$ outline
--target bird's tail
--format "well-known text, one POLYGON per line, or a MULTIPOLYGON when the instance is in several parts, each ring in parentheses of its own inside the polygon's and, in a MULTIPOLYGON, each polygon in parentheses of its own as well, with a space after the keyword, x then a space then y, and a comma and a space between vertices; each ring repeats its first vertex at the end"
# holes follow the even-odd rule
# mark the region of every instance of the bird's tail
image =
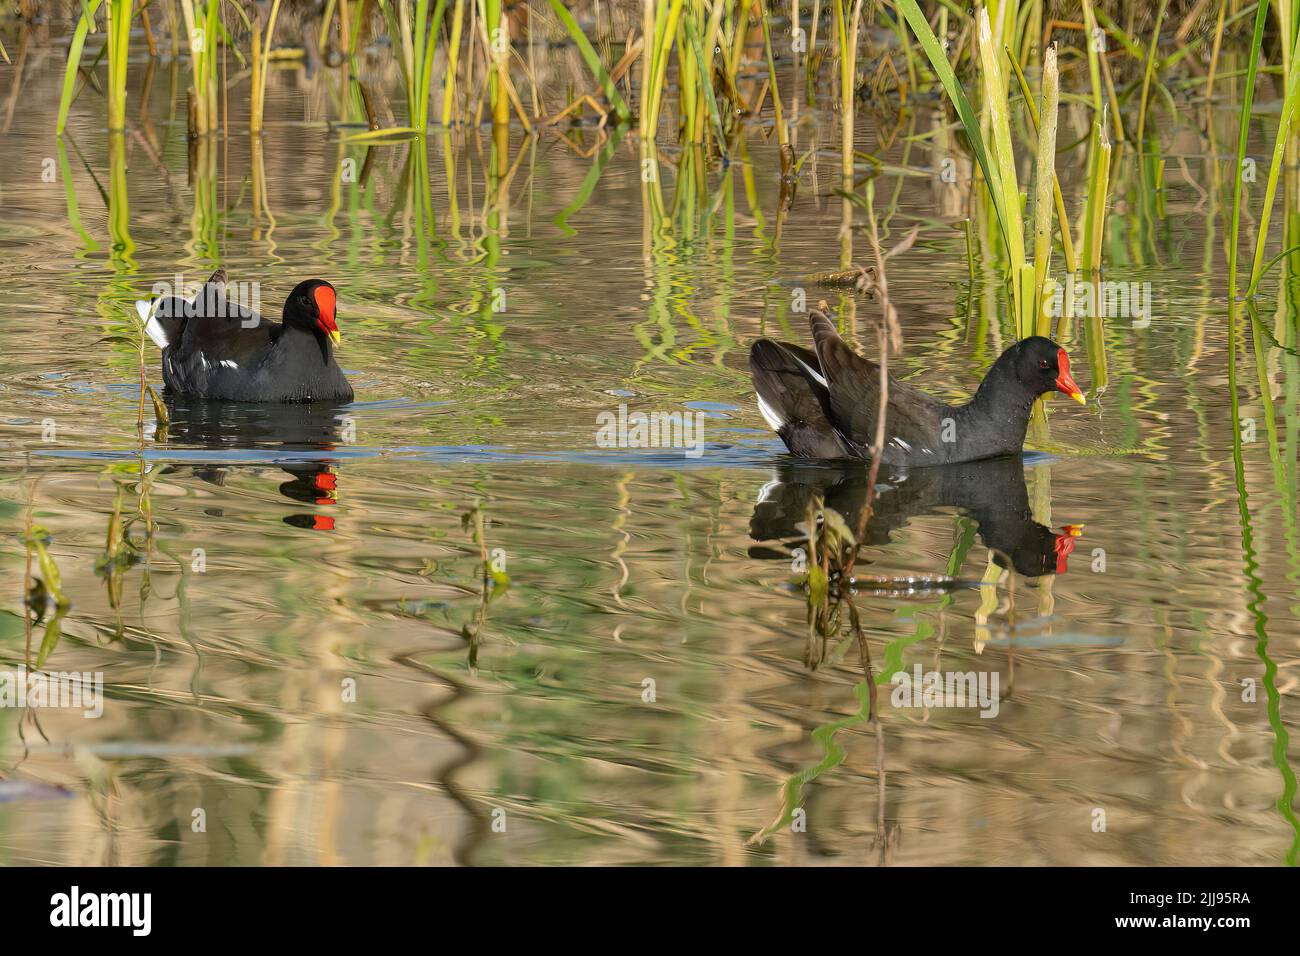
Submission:
POLYGON ((825 458, 841 457, 843 452, 828 415, 829 396, 814 355, 806 349, 761 338, 751 346, 750 369, 760 412, 768 424, 785 442, 791 452, 802 457, 825 458))
POLYGON ((178 342, 187 317, 204 314, 208 303, 215 303, 224 299, 228 277, 224 268, 219 268, 210 277, 193 300, 187 300, 178 296, 162 296, 153 300, 136 300, 135 306, 149 338, 162 350, 178 342))

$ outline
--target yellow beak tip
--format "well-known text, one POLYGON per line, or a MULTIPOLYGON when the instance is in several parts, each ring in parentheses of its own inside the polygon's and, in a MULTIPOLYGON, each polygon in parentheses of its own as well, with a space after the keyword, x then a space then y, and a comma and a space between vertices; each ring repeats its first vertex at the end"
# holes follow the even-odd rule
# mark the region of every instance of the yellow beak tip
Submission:
POLYGON ((1086 405, 1087 401, 1082 392, 1078 391, 1070 393, 1070 397, 1081 405, 1086 405))
POLYGON ((328 332, 329 337, 335 346, 339 346, 341 339, 341 334, 336 330, 328 332))

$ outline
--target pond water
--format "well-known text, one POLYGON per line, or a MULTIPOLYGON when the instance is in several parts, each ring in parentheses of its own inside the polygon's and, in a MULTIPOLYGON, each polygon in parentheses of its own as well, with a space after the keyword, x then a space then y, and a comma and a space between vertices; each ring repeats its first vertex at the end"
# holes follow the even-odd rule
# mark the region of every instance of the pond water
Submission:
MULTIPOLYGON (((756 123, 728 170, 710 169, 707 228, 648 229, 636 134, 601 136, 594 128, 511 137, 508 182, 492 181, 489 137, 460 132, 367 151, 325 127, 330 72, 274 76, 260 157, 239 122, 228 140, 186 147, 183 72, 132 64, 129 131, 109 138, 98 93, 82 92, 61 146, 53 134, 65 53, 51 42, 0 78, 0 569, 0 658, 11 673, 46 644, 46 670, 103 674, 103 711, 0 708, 0 861, 9 864, 1295 864, 1300 831, 1294 811, 1300 550, 1296 507, 1300 380, 1295 311, 1265 307, 1263 349, 1242 337, 1243 470, 1232 459, 1223 214, 1208 157, 1229 151, 1229 115, 1212 142, 1196 119, 1166 130, 1164 206, 1152 221, 1132 155, 1123 160, 1108 232, 1108 278, 1149 291, 1151 318, 1076 322, 1061 336, 1090 404, 1055 401, 1026 458, 948 475, 888 475, 857 571, 878 585, 855 599, 880 694, 878 724, 868 721, 862 654, 850 634, 812 631, 793 551, 808 498, 862 500, 864 471, 794 468, 756 410, 745 363, 759 335, 808 341, 797 293, 827 298, 864 354, 875 354, 879 301, 805 283, 842 263, 837 116, 805 107, 796 127, 800 182, 783 209, 777 149, 756 123), (298 280, 319 275, 338 288, 341 352, 357 401, 339 409, 221 408, 174 402, 165 434, 146 400, 142 439, 133 301, 178 273, 200 280, 218 264, 257 288, 272 315, 298 280), (889 676, 919 670, 997 675, 997 711, 896 702, 889 676), (29 508, 71 602, 55 629, 23 623, 29 508), (704 430, 696 447, 606 447, 597 430, 621 412, 685 413, 704 430), (122 521, 131 545, 105 558, 122 521), (484 584, 483 557, 509 580, 484 584)), ((883 159, 873 190, 890 246, 920 224, 916 245, 888 261, 888 290, 904 331, 896 373, 952 401, 967 395, 1013 336, 993 271, 969 279, 959 186, 945 181, 932 100, 902 117, 859 116, 858 148, 883 159)), ((863 211, 853 207, 852 264, 871 262, 863 211)), ((1073 209, 1083 186, 1074 172, 1064 182, 1073 209)), ((156 350, 147 345, 149 380, 160 385, 156 350)))

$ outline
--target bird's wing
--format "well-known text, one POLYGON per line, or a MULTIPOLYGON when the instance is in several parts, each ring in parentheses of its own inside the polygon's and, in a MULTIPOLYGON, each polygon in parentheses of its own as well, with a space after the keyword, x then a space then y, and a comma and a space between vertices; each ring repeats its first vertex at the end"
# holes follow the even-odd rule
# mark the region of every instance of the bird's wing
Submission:
MULTIPOLYGON (((858 446, 870 447, 877 426, 881 386, 880 365, 858 355, 841 337, 829 317, 817 310, 810 312, 810 324, 817 357, 826 381, 831 423, 846 440, 858 446)), ((939 452, 933 446, 940 440, 944 426, 943 419, 951 410, 947 404, 889 375, 886 414, 886 453, 894 445, 900 454, 888 455, 893 460, 922 456, 939 452)))
POLYGON ((256 312, 226 298, 227 275, 224 269, 218 269, 202 288, 197 298, 189 303, 193 315, 185 320, 181 330, 179 346, 180 358, 201 356, 203 361, 229 369, 254 367, 262 362, 279 336, 281 325, 264 319, 256 312))

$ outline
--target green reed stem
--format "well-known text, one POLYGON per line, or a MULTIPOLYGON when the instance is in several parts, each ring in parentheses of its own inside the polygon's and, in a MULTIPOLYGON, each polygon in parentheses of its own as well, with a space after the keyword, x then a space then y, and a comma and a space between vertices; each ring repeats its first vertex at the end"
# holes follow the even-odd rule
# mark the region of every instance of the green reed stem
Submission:
POLYGON ((1238 248, 1240 229, 1241 197, 1243 181, 1242 171, 1245 157, 1257 77, 1258 66, 1268 12, 1267 4, 1260 2, 1258 6, 1248 58, 1248 69, 1240 112, 1234 181, 1232 216, 1228 249, 1229 289, 1230 301, 1229 378, 1234 404, 1236 400, 1235 382, 1236 328, 1237 315, 1235 306, 1238 295, 1238 248))
POLYGON ((657 131, 667 72, 667 66, 681 13, 683 0, 672 0, 666 17, 660 17, 657 3, 654 18, 655 42, 653 52, 648 106, 641 117, 641 139, 653 140, 657 131))
POLYGON ((994 42, 987 10, 982 8, 978 15, 978 42, 985 101, 989 110, 994 162, 998 170, 997 179, 990 182, 990 189, 999 189, 1002 198, 1001 207, 1008 214, 1004 229, 1012 286, 1013 307, 1017 328, 1021 330, 1034 327, 1035 321, 1032 312, 1033 293, 1026 302, 1024 291, 1027 282, 1023 224, 1020 213, 1020 198, 1010 131, 1009 105, 1006 93, 1007 89, 998 60, 998 48, 994 42))
MULTIPOLYGON (((1056 185, 1054 164, 1059 100, 1059 73, 1055 45, 1045 51, 1042 80, 1042 123, 1039 133, 1035 181, 1034 228, 1034 266, 1035 314, 1034 332, 1043 336, 1049 333, 1050 321, 1045 309, 1044 289, 1050 268, 1053 189, 1056 185)), ((1069 228, 1063 223, 1063 236, 1069 228)))
POLYGON ((969 217, 963 220, 968 264, 968 275, 972 288, 976 277, 976 269, 974 251, 974 245, 972 225, 971 219, 969 217))
MULTIPOLYGON (((778 142, 783 149, 789 151, 789 134, 783 116, 783 108, 779 90, 766 11, 761 0, 755 0, 762 28, 765 52, 769 74, 771 93, 774 109, 774 119, 778 142)), ((853 38, 853 54, 856 54, 856 28, 853 38)), ((860 10, 861 0, 855 0, 855 11, 860 10)), ((708 77, 703 77, 704 82, 711 82, 708 77)), ((856 27, 856 15, 853 21, 856 27)))
POLYGON ((463 26, 465 0, 456 0, 453 16, 447 66, 444 81, 444 90, 442 116, 442 123, 446 126, 460 121, 455 112, 456 79, 459 65, 459 57, 463 26))
POLYGON ((1112 147, 1104 125, 1099 117, 1094 122, 1089 151, 1088 187, 1084 210, 1082 252, 1083 259, 1089 270, 1100 271, 1112 147))
POLYGON ((715 139, 721 154, 726 156, 725 131, 711 78, 708 59, 704 53, 702 44, 692 17, 685 20, 686 31, 700 74, 700 85, 703 90, 710 117, 715 133, 715 139))
MULTIPOLYGON (((1063 194, 1053 161, 1052 178, 1052 194, 1061 236, 1063 251, 1067 273, 1077 273, 1077 260, 1074 245, 1068 225, 1069 220, 1065 208, 1063 194)), ((1039 111, 1022 69, 1008 48, 1006 52, 1017 78, 1027 110, 1036 134, 1041 135, 1041 121, 1039 111)), ((1058 70, 1058 103, 1059 101, 1059 68, 1058 70)), ((1055 50, 1055 44, 1050 48, 1055 50)))
POLYGON ((855 0, 851 14, 845 9, 845 0, 832 0, 835 26, 840 53, 840 82, 842 153, 841 172, 845 189, 850 190, 854 172, 853 140, 855 105, 855 93, 854 86, 858 32, 862 5, 861 0, 855 0))
MULTIPOLYGON (((509 83, 507 74, 510 46, 508 25, 502 23, 502 0, 484 0, 485 23, 489 42, 489 57, 492 67, 489 79, 489 92, 494 126, 500 129, 509 124, 510 103, 508 94, 509 83)), ((498 160, 505 161, 504 152, 498 160)), ((440 0, 440 5, 445 5, 445 0, 440 0)), ((433 49, 430 45, 430 58, 433 49)))
POLYGON ((209 0, 205 7, 203 25, 199 27, 196 10, 193 0, 180 0, 188 40, 187 45, 191 54, 191 78, 190 97, 192 132, 201 135, 209 132, 216 127, 216 88, 217 62, 215 52, 218 22, 217 17, 219 0, 209 0))
POLYGON ((75 27, 66 64, 56 124, 56 134, 60 135, 64 132, 75 90, 80 64, 80 60, 86 37, 93 25, 93 17, 103 0, 86 0, 82 7, 82 14, 75 27))
POLYGON ((1005 207, 1005 195, 1001 185, 999 171, 990 158, 982 136, 980 124, 944 52, 915 0, 897 0, 897 4, 955 109, 969 141, 976 160, 983 174, 1005 244, 1010 248, 1011 227, 1008 222, 1013 214, 1019 216, 1018 202, 1014 210, 1005 207))
POLYGON ((264 39, 260 37, 260 20, 254 24, 253 31, 252 99, 250 110, 250 132, 254 135, 260 134, 263 127, 265 100, 271 46, 280 6, 280 0, 274 0, 270 13, 264 39))
POLYGON ((107 9, 108 23, 108 88, 106 93, 109 130, 122 130, 125 126, 125 110, 127 67, 132 9, 132 0, 111 0, 107 9))
POLYGON ((1152 32, 1150 45, 1147 52, 1146 63, 1140 100, 1138 124, 1137 129, 1137 142, 1139 151, 1143 150, 1149 91, 1156 63, 1156 54, 1160 30, 1168 5, 1168 0, 1161 0, 1152 32))
POLYGON ((1287 83, 1285 97, 1282 105, 1266 189, 1263 208, 1258 226, 1255 253, 1246 296, 1254 296, 1263 271, 1264 250, 1279 179, 1288 145, 1288 136, 1296 111, 1300 106, 1300 68, 1296 68, 1296 61, 1300 54, 1300 38, 1297 38, 1289 58, 1292 68, 1287 83))
POLYGON ((1103 114, 1103 97, 1100 67, 1096 38, 1098 29, 1093 7, 1093 0, 1083 0, 1084 21, 1086 34, 1085 41, 1088 59, 1090 82, 1094 112, 1099 117, 1103 114))

